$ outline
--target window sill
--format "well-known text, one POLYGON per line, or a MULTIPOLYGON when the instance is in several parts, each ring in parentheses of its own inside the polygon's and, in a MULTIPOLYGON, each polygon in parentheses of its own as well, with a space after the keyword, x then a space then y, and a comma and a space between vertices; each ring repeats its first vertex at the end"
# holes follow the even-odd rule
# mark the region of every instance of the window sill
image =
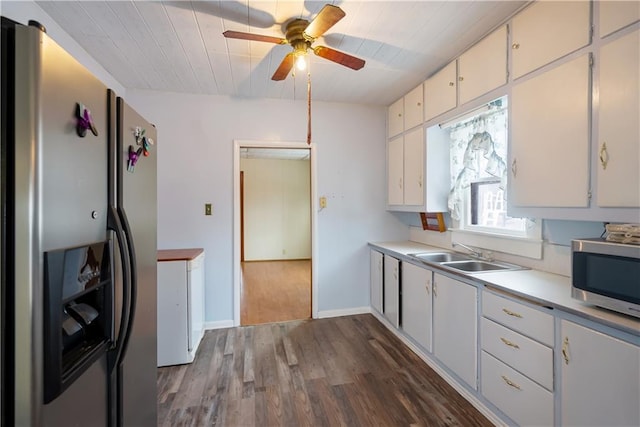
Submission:
POLYGON ((460 229, 450 229, 451 235, 451 241, 489 250, 536 259, 542 259, 543 240, 534 238, 523 237, 508 235, 501 235, 493 233, 460 229))

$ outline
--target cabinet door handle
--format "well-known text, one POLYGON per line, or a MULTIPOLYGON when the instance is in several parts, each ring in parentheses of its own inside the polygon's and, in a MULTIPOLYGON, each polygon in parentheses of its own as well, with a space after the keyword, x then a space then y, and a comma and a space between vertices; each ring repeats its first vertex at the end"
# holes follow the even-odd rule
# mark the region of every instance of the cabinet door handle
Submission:
POLYGON ((452 87, 456 84, 452 81, 450 81, 449 84, 450 87, 452 87))
POLYGON ((599 157, 603 170, 607 170, 606 169, 609 159, 609 157, 607 149, 606 142, 603 142, 603 143, 599 152, 599 157))
POLYGON ((398 113, 398 117, 402 117, 402 114, 400 113, 398 113))
POLYGON ((437 283, 434 282, 433 285, 433 293, 434 297, 437 297, 437 283))
POLYGON ((427 293, 427 295, 430 293, 429 288, 429 283, 427 280, 427 283, 425 285, 425 289, 427 293))
POLYGON ((506 345, 513 348, 517 349, 521 348, 518 345, 505 338, 501 337, 500 336, 500 340, 506 345))
POLYGON ((399 183, 398 181, 399 185, 399 188, 402 189, 402 178, 399 178, 399 183))
POLYGON ((569 363, 570 358, 569 357, 569 342, 568 337, 565 337, 563 341, 562 350, 562 355, 564 359, 566 365, 570 364, 569 363))
POLYGON ((502 311, 508 315, 511 316, 518 318, 522 318, 523 316, 518 313, 508 310, 510 309, 503 308, 502 311))
POLYGON ((459 76, 458 80, 462 82, 464 80, 463 76, 459 76))
POLYGON ((521 390, 521 387, 517 384, 512 381, 504 375, 501 375, 502 378, 506 384, 518 390, 521 390))
POLYGON ((422 188, 423 183, 423 179, 422 175, 420 175, 418 181, 419 188, 422 188))
POLYGON ((517 43, 513 43, 512 45, 512 49, 516 50, 519 49, 520 46, 519 43, 515 42, 517 43))
POLYGON ((515 157, 512 162, 512 164, 511 168, 513 176, 516 177, 517 175, 517 165, 515 157))
POLYGON ((421 102, 417 102, 417 105, 418 107, 422 105, 422 103, 421 102))

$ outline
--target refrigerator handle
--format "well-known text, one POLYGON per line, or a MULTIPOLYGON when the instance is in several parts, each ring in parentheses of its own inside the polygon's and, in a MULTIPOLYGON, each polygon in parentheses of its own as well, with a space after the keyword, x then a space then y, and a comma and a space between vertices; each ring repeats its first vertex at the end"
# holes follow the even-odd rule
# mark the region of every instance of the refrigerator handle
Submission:
MULTIPOLYGON (((127 247, 129 258, 130 278, 128 291, 129 295, 127 318, 123 318, 121 322, 121 330, 125 324, 124 336, 121 336, 122 340, 119 344, 121 346, 119 359, 116 363, 121 363, 125 356, 132 331, 132 328, 135 316, 137 301, 137 273, 136 254, 131 230, 125 210, 121 207, 118 207, 118 215, 122 224, 126 238, 127 247)), ((123 308, 124 306, 124 298, 123 300, 123 308)))
POLYGON ((122 306, 122 316, 117 338, 112 347, 113 351, 110 356, 110 363, 109 370, 111 371, 121 358, 120 354, 129 316, 130 294, 131 271, 128 259, 130 258, 128 247, 125 243, 126 237, 122 223, 116 209, 111 205, 108 212, 107 228, 115 233, 120 255, 120 260, 122 267, 122 281, 123 285, 122 306))

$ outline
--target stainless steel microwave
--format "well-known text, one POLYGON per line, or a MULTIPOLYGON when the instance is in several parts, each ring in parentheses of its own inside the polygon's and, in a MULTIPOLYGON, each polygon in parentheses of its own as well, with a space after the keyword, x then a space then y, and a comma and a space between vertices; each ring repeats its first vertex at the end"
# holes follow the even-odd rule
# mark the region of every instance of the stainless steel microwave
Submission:
POLYGON ((636 245, 610 242, 603 239, 578 239, 572 241, 572 297, 598 306, 640 318, 640 246, 636 245))

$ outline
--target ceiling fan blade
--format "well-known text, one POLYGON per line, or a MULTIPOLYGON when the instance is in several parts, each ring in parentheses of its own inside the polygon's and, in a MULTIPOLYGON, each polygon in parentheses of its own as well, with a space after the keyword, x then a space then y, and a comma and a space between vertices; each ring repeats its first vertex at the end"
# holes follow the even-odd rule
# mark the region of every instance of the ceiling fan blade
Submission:
POLYGON ((227 38, 241 39, 245 40, 267 42, 277 44, 286 44, 287 40, 286 39, 270 36, 248 33, 229 30, 223 32, 223 36, 227 38))
POLYGON ((319 37, 346 15, 342 9, 334 5, 326 4, 314 19, 309 24, 304 31, 306 35, 314 39, 319 37))
POLYGON ((365 65, 365 61, 361 59, 325 46, 318 46, 313 48, 313 50, 316 55, 331 61, 338 63, 354 70, 359 70, 365 65))
POLYGON ((276 71, 272 77, 272 80, 279 81, 284 80, 288 75, 294 65, 294 58, 295 56, 293 52, 291 52, 286 55, 276 71))

